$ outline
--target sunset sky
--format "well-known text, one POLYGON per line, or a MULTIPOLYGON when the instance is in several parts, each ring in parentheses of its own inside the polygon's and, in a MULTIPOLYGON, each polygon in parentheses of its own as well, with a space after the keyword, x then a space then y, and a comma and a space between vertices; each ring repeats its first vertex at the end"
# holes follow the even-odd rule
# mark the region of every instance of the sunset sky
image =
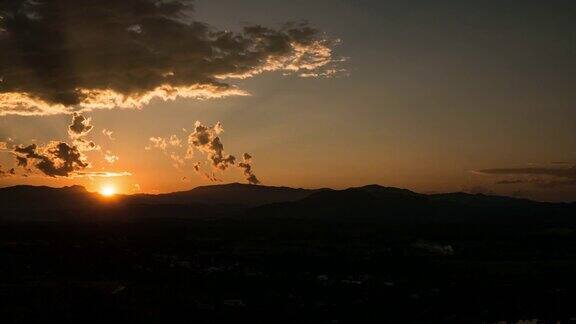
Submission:
POLYGON ((461 191, 498 194, 552 201, 576 201, 576 4, 572 1, 530 1, 270 0, 124 1, 69 0, 25 2, 9 0, 0 2, 0 187, 21 184, 60 186, 78 184, 96 192, 109 185, 124 193, 177 191, 214 183, 245 182, 308 188, 326 187, 343 188, 374 183, 425 192, 461 191))

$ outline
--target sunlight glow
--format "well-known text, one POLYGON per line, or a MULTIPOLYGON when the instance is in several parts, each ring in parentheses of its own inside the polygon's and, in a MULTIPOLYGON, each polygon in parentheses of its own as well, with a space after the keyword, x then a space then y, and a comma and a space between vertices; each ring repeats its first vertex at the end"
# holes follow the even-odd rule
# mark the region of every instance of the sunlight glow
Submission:
POLYGON ((107 185, 103 187, 102 187, 100 191, 100 194, 104 196, 109 197, 115 195, 116 193, 117 192, 115 187, 111 185, 107 185))

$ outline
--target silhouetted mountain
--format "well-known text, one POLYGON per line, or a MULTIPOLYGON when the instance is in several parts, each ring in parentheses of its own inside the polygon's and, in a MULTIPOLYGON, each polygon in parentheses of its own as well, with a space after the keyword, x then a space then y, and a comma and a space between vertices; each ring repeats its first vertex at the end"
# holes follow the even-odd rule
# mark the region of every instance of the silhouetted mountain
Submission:
MULTIPOLYGON (((326 189, 311 190, 232 183, 221 185, 203 186, 186 191, 155 195, 146 194, 122 195, 105 199, 78 186, 60 188, 21 186, 0 189, 0 210, 31 213, 36 210, 55 211, 70 211, 66 217, 78 217, 80 210, 89 219, 98 218, 107 213, 115 213, 114 217, 174 217, 185 218, 247 215, 251 217, 300 218, 331 220, 347 220, 377 222, 490 222, 565 221, 575 209, 574 204, 562 204, 542 203, 524 199, 477 194, 453 193, 426 195, 399 188, 370 185, 342 190, 326 189)), ((47 216, 57 218, 65 213, 53 212, 47 216)), ((32 215, 28 219, 36 219, 36 215, 32 215)))
POLYGON ((371 185, 363 187, 340 190, 326 190, 315 193, 298 201, 272 204, 253 209, 249 213, 250 215, 264 217, 268 216, 279 217, 345 220, 354 220, 391 221, 399 219, 408 220, 432 210, 432 206, 425 195, 416 194, 408 190, 371 185))
POLYGON ((365 191, 371 193, 376 196, 380 197, 390 195, 394 195, 396 196, 400 195, 411 196, 425 196, 422 194, 416 193, 407 189, 398 188, 394 187, 386 187, 375 184, 371 184, 373 185, 368 185, 356 188, 357 189, 365 191))
POLYGON ((66 209, 81 209, 88 205, 93 205, 98 203, 98 198, 96 194, 88 192, 83 186, 72 186, 60 188, 56 188, 44 186, 34 186, 20 185, 6 188, 0 188, 0 209, 5 210, 43 210, 66 209))
POLYGON ((544 203, 523 199, 478 194, 454 193, 427 195, 417 193, 404 189, 374 185, 342 190, 327 190, 315 193, 299 201, 278 203, 262 206, 249 211, 249 215, 259 217, 294 218, 302 218, 347 221, 357 221, 381 223, 495 223, 572 221, 571 213, 575 211, 574 206, 569 204, 544 203))
POLYGON ((537 205, 542 203, 526 199, 481 194, 472 194, 461 192, 457 192, 455 193, 451 193, 435 194, 429 195, 429 198, 436 201, 441 201, 448 202, 471 205, 480 206, 512 206, 510 205, 518 206, 537 205))
POLYGON ((130 202, 134 203, 155 204, 192 204, 196 203, 207 204, 230 204, 248 206, 257 206, 275 202, 294 201, 303 198, 319 190, 299 189, 284 187, 278 187, 233 183, 229 184, 202 186, 186 191, 155 195, 136 195, 129 197, 130 202))

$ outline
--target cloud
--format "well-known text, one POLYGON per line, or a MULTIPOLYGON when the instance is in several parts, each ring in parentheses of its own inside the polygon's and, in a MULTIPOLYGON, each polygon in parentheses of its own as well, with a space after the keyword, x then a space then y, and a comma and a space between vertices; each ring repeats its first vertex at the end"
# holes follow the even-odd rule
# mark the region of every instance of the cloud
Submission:
POLYGON ((5 177, 10 177, 15 175, 16 173, 14 168, 12 168, 6 171, 3 170, 1 164, 0 167, 0 178, 5 177))
POLYGON ((129 172, 114 172, 102 171, 100 172, 76 172, 74 173, 74 177, 102 177, 106 178, 111 177, 119 177, 130 176, 133 174, 129 172))
POLYGON ((106 151, 104 158, 108 164, 113 164, 119 160, 120 158, 117 156, 113 154, 109 151, 106 151))
POLYGON ((0 141, 0 151, 4 151, 8 149, 8 144, 5 142, 0 141))
MULTIPOLYGON (((259 184, 260 182, 254 173, 252 167, 252 157, 249 153, 244 153, 243 158, 243 162, 236 163, 236 158, 234 155, 226 154, 220 136, 225 131, 220 121, 211 127, 203 125, 200 121, 196 121, 193 132, 188 136, 188 146, 185 159, 190 159, 194 157, 193 153, 194 149, 206 154, 208 160, 214 169, 222 171, 227 170, 230 166, 235 165, 242 170, 248 182, 252 184, 259 184)), ((201 171, 199 161, 193 164, 194 171, 211 181, 222 181, 213 174, 201 171)))
POLYGON ((242 169, 247 181, 251 184, 259 184, 260 182, 256 176, 253 172, 251 162, 252 164, 252 157, 249 153, 244 153, 243 158, 243 162, 238 163, 238 167, 242 169))
MULTIPOLYGON (((563 186, 572 186, 576 185, 576 165, 572 166, 537 167, 515 168, 498 168, 477 170, 476 173, 499 176, 515 176, 515 178, 496 181, 496 184, 508 185, 513 184, 531 184, 540 187, 547 188, 551 188, 563 186)), ((555 163, 555 165, 567 165, 564 163, 555 163)))
POLYGON ((175 153, 171 153, 173 154, 170 154, 170 157, 173 162, 173 166, 177 169, 181 169, 179 168, 185 165, 185 160, 176 154, 175 153))
POLYGON ((81 152, 97 151, 101 150, 101 147, 92 141, 80 138, 74 140, 73 143, 81 152))
POLYGON ((167 147, 167 143, 165 139, 161 137, 150 137, 149 140, 151 143, 151 145, 145 147, 146 150, 150 150, 153 148, 157 148, 161 150, 165 150, 167 147))
POLYGON ((256 25, 244 27, 240 32, 223 31, 193 20, 191 0, 97 0, 12 0, 0 2, 0 108, 0 115, 51 115, 96 109, 127 108, 139 108, 154 99, 173 100, 179 97, 192 98, 211 98, 248 94, 225 81, 231 79, 245 79, 268 71, 279 71, 307 76, 329 75, 335 69, 332 48, 336 43, 306 24, 288 24, 276 29, 256 25))
POLYGON ((224 153, 224 147, 218 135, 224 131, 220 122, 217 123, 212 127, 203 126, 201 122, 197 121, 195 124, 194 132, 189 135, 188 142, 191 148, 196 148, 201 152, 206 153, 213 166, 221 170, 225 170, 230 166, 235 164, 236 158, 233 156, 224 153))
POLYGON ((187 163, 195 157, 194 151, 196 150, 206 155, 207 160, 212 167, 212 172, 207 172, 201 169, 201 162, 195 161, 190 162, 195 173, 210 181, 217 182, 223 181, 215 175, 214 171, 225 171, 232 166, 236 166, 242 170, 248 182, 254 184, 260 183, 253 170, 252 163, 252 157, 249 153, 244 153, 242 162, 237 163, 237 159, 234 155, 228 154, 224 151, 224 146, 219 136, 224 132, 223 125, 219 122, 212 126, 205 126, 199 121, 195 121, 193 132, 188 135, 187 142, 187 147, 182 145, 183 141, 176 135, 172 135, 168 137, 149 137, 151 144, 145 147, 146 150, 157 148, 163 151, 166 156, 170 158, 174 167, 181 170, 185 167, 187 163))
MULTIPOLYGON (((17 166, 25 168, 27 172, 33 172, 34 169, 49 177, 81 177, 85 176, 96 177, 124 176, 130 174, 126 172, 87 172, 85 170, 91 167, 85 152, 100 150, 100 146, 91 141, 84 138, 94 127, 90 124, 91 119, 83 116, 75 112, 72 116, 72 121, 68 128, 69 135, 73 139, 72 144, 60 141, 51 141, 47 144, 42 146, 35 144, 14 146, 11 151, 15 158, 17 166)), ((110 163, 116 162, 119 158, 107 151, 104 158, 110 163)))
POLYGON ((101 149, 101 147, 92 141, 83 138, 91 132, 93 128, 93 125, 91 125, 91 118, 84 117, 83 115, 77 113, 73 113, 71 123, 68 127, 68 133, 70 137, 73 141, 73 145, 78 148, 78 150, 82 152, 97 151, 101 149))
POLYGON ((76 139, 85 136, 94 128, 90 125, 91 119, 77 113, 73 113, 72 118, 72 123, 68 127, 68 134, 72 139, 76 139))
POLYGON ((177 147, 181 146, 181 141, 178 137, 177 135, 171 135, 171 136, 167 138, 160 137, 150 137, 149 140, 151 143, 151 145, 145 147, 146 150, 150 150, 153 148, 157 148, 164 151, 170 146, 177 147))
POLYGON ((525 180, 517 179, 512 179, 510 180, 501 180, 496 182, 496 184, 504 184, 502 185, 511 184, 518 184, 525 183, 525 180))
POLYGON ((168 141, 169 144, 173 146, 179 146, 181 145, 181 141, 178 137, 177 135, 171 135, 168 141))
POLYGON ((199 162, 195 162, 193 165, 193 170, 199 175, 203 178, 209 181, 214 182, 222 182, 222 180, 217 178, 213 172, 211 174, 207 172, 201 170, 201 166, 200 168, 201 163, 199 162))
POLYGON ((16 155, 15 157, 17 162, 17 166, 22 167, 27 167, 28 163, 28 159, 26 157, 22 156, 20 156, 16 155))
POLYGON ((80 171, 88 167, 89 165, 82 153, 75 147, 63 142, 52 141, 45 146, 39 147, 35 144, 24 146, 15 146, 14 153, 18 159, 18 164, 25 166, 32 165, 44 174, 50 177, 67 177, 78 171, 80 171))
POLYGON ((115 139, 113 136, 113 134, 114 132, 110 130, 104 129, 102 130, 102 134, 108 138, 112 141, 116 140, 115 139))

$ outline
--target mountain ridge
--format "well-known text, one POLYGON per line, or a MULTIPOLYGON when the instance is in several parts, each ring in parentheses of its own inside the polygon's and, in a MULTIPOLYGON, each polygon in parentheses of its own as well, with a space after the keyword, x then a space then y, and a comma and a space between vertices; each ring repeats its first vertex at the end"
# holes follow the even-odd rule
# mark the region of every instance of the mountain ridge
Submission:
MULTIPOLYGON (((349 187, 344 189, 322 188, 313 189, 301 188, 296 188, 285 186, 271 186, 248 184, 235 182, 231 183, 199 186, 186 190, 154 194, 150 193, 118 194, 117 197, 125 198, 134 197, 168 197, 172 196, 185 197, 190 197, 196 195, 211 195, 234 192, 250 192, 258 194, 265 192, 287 192, 305 194, 310 194, 323 191, 334 192, 341 192, 349 190, 359 190, 367 192, 377 196, 380 194, 394 194, 417 197, 427 197, 438 200, 481 200, 530 202, 535 203, 560 204, 576 204, 576 201, 572 202, 550 202, 499 195, 474 194, 463 192, 453 192, 426 194, 412 191, 409 189, 372 184, 355 187, 349 187)), ((7 192, 19 192, 23 193, 47 191, 48 192, 72 192, 98 195, 98 192, 91 192, 81 185, 75 185, 59 187, 26 185, 17 185, 13 186, 0 187, 0 195, 7 192)))
POLYGON ((328 221, 405 222, 498 222, 567 220, 574 211, 576 203, 548 203, 512 197, 462 193, 424 194, 400 188, 383 186, 375 184, 338 190, 329 188, 311 189, 267 186, 232 183, 220 185, 202 186, 185 191, 153 195, 149 194, 120 195, 105 197, 79 186, 57 188, 42 186, 19 186, 0 188, 0 211, 4 211, 4 219, 20 219, 22 213, 28 219, 41 218, 47 215, 58 221, 65 214, 71 219, 125 219, 143 217, 161 218, 166 217, 188 218, 247 217, 305 218, 328 221))

